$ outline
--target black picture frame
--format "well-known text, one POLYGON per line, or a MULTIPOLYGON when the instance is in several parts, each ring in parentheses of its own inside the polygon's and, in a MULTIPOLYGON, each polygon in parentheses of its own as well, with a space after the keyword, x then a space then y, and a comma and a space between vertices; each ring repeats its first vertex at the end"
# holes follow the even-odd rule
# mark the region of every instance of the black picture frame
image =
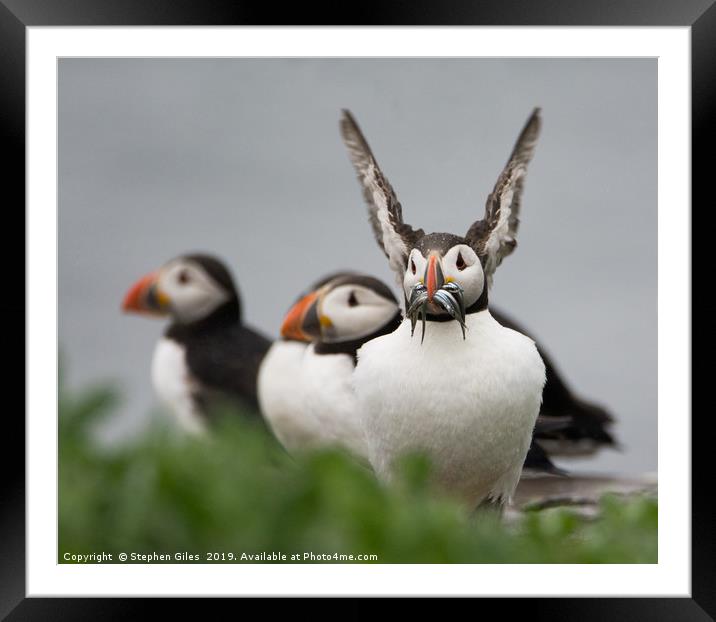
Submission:
MULTIPOLYGON (((339 3, 291 3, 279 8, 269 3, 219 0, 0 0, 0 93, 2 144, 6 153, 4 168, 5 207, 3 223, 8 231, 25 231, 24 209, 25 199, 25 56, 26 28, 31 26, 218 25, 345 25, 339 3)), ((349 25, 411 25, 690 26, 692 39, 692 195, 697 197, 711 180, 705 169, 711 158, 696 158, 697 151, 713 141, 707 125, 716 103, 716 9, 713 0, 591 0, 578 3, 573 0, 492 0, 479 2, 466 0, 405 0, 389 2, 362 2, 350 7, 349 25)), ((610 598, 482 599, 478 615, 485 616, 486 608, 499 607, 501 617, 524 613, 532 619, 567 620, 712 620, 716 614, 716 517, 709 501, 710 489, 706 425, 707 417, 692 419, 692 598, 610 598)), ((165 614, 172 604, 166 599, 25 599, 25 422, 6 400, 4 419, 5 447, 0 514, 0 617, 10 620, 83 619, 131 619, 139 615, 165 614)), ((17 387, 23 384, 25 352, 25 272, 17 269, 21 252, 9 242, 14 235, 6 235, 2 249, 6 285, 0 307, 6 353, 10 346, 17 352, 4 373, 5 387, 17 387)), ((206 605, 190 599, 179 602, 183 615, 206 614, 206 605)), ((369 606, 364 600, 351 610, 357 614, 369 606)))

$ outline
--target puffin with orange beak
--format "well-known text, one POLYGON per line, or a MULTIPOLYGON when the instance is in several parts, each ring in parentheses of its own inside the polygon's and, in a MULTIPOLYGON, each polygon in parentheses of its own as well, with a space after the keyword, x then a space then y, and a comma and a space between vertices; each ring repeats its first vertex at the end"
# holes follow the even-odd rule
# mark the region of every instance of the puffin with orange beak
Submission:
POLYGON ((463 500, 473 508, 487 503, 501 508, 510 501, 519 480, 539 413, 545 381, 545 366, 532 339, 497 322, 488 309, 488 288, 498 264, 514 250, 524 179, 541 128, 540 112, 537 108, 528 120, 488 200, 483 218, 471 225, 464 236, 447 233, 428 233, 404 223, 402 208, 352 115, 345 110, 339 127, 363 191, 374 233, 403 289, 406 303, 406 317, 394 332, 369 341, 360 348, 353 379, 371 464, 379 477, 390 480, 398 457, 409 452, 421 452, 430 459, 435 486, 443 493, 463 500), (418 319, 424 328, 420 341, 412 336, 418 319))
POLYGON ((309 292, 301 296, 286 314, 281 329, 281 339, 274 344, 262 365, 259 377, 259 399, 263 413, 277 437, 290 452, 295 453, 328 446, 344 449, 356 457, 368 460, 359 416, 351 382, 357 349, 367 341, 395 330, 401 320, 401 311, 397 300, 388 287, 378 280, 364 275, 340 272, 316 283, 309 292))
POLYGON ((171 318, 170 323, 155 349, 151 369, 154 388, 161 401, 172 413, 183 428, 191 433, 206 430, 209 416, 220 406, 237 406, 244 412, 259 414, 256 385, 259 366, 270 346, 270 341, 257 332, 243 325, 238 291, 226 266, 216 258, 201 253, 176 257, 157 270, 140 279, 127 292, 122 305, 124 312, 171 318))

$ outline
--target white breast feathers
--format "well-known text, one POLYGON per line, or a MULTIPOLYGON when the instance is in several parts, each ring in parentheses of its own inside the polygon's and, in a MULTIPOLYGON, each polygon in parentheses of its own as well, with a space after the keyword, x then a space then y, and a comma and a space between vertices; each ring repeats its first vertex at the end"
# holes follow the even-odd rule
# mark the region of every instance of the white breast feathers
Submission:
POLYGON ((337 446, 346 449, 354 455, 367 461, 367 450, 359 410, 359 406, 353 387, 352 378, 355 368, 353 358, 346 354, 316 354, 313 345, 308 348, 304 359, 303 374, 303 408, 318 419, 322 435, 321 444, 337 446))
POLYGON ((205 431, 205 422, 203 416, 196 407, 192 394, 199 388, 197 381, 193 379, 187 367, 184 347, 172 340, 163 337, 158 343, 155 349, 151 369, 152 382, 156 393, 163 406, 167 408, 184 430, 191 433, 201 433, 205 431))
POLYGON ((422 346, 419 325, 411 339, 409 321, 404 321, 394 333, 373 340, 359 350, 354 383, 368 445, 370 461, 379 476, 390 479, 395 460, 404 453, 414 451, 425 453, 432 462, 436 482, 445 492, 464 499, 474 507, 487 497, 507 501, 517 484, 539 410, 545 378, 545 367, 532 340, 497 323, 488 311, 468 315, 466 340, 455 322, 429 322, 422 346))
POLYGON ((279 340, 272 345, 261 364, 258 377, 258 398, 261 411, 277 438, 289 452, 301 451, 311 447, 320 433, 320 427, 317 419, 301 407, 302 393, 302 366, 307 344, 300 342, 279 340))

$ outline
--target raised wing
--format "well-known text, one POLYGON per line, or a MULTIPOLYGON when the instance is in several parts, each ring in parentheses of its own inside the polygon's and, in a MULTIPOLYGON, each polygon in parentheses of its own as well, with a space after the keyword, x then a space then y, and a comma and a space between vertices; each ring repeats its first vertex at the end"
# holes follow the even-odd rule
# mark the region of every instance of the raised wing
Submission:
POLYGON ((355 120, 349 111, 343 110, 340 125, 341 134, 358 177, 368 208, 370 221, 376 240, 389 260, 390 267, 402 278, 407 265, 407 258, 416 240, 423 235, 423 230, 415 230, 403 221, 402 208, 392 187, 381 171, 364 136, 355 120))
POLYGON ((521 199, 527 166, 532 158, 541 127, 540 108, 535 108, 520 135, 509 159, 487 200, 484 219, 474 222, 465 236, 467 241, 484 260, 484 270, 488 281, 488 285, 492 285, 492 276, 504 257, 508 256, 515 249, 521 199))

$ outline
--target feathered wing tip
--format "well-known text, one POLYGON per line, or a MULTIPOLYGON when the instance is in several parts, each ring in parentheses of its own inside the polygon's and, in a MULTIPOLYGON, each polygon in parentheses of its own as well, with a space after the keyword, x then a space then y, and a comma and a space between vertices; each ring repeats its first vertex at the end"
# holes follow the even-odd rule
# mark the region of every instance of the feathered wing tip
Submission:
POLYGON ((565 477, 569 476, 569 472, 554 464, 547 453, 538 442, 533 439, 523 465, 523 475, 537 476, 542 475, 551 475, 565 477))
MULTIPOLYGON (((621 445, 611 429, 614 419, 611 414, 598 405, 576 398, 570 398, 569 402, 563 405, 560 410, 568 410, 571 414, 567 416, 540 415, 535 430, 535 436, 551 456, 590 456, 605 448, 620 450, 621 445), (562 421, 562 425, 554 425, 550 422, 562 421), (540 419, 548 423, 540 425, 540 419)), ((545 400, 543 404, 544 409, 550 411, 549 407, 545 400)))
POLYGON ((381 171, 373 154, 360 128, 351 113, 344 108, 340 122, 340 131, 363 191, 364 198, 368 207, 369 219, 377 242, 389 260, 390 267, 398 274, 400 279, 407 265, 408 254, 416 238, 423 234, 422 230, 415 231, 403 221, 402 208, 392 187, 381 171))
POLYGON ((535 108, 522 130, 507 162, 486 202, 485 214, 482 220, 475 221, 465 236, 467 241, 479 255, 485 258, 484 263, 485 273, 490 286, 494 272, 504 258, 512 252, 516 245, 516 235, 519 224, 519 212, 527 167, 533 156, 541 128, 541 108, 535 108))

